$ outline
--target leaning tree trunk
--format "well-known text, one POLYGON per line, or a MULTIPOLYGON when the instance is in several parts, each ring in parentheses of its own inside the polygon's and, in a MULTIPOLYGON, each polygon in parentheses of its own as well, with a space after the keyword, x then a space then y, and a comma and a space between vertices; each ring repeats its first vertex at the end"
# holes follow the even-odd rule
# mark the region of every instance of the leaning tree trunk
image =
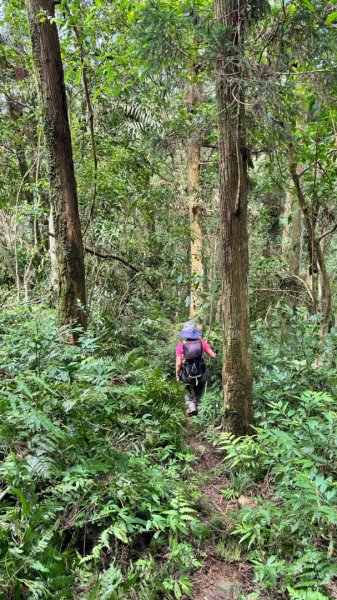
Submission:
POLYGON ((249 434, 252 421, 252 376, 250 344, 248 297, 248 243, 247 220, 247 193, 248 183, 244 119, 244 96, 241 83, 242 69, 239 53, 243 43, 243 26, 244 14, 239 0, 215 0, 215 12, 218 28, 217 86, 219 167, 220 226, 221 232, 221 255, 223 278, 223 333, 224 355, 223 375, 224 387, 224 400, 228 408, 230 430, 236 435, 249 434))
POLYGON ((84 258, 74 168, 63 71, 58 33, 55 21, 55 2, 51 0, 28 0, 28 12, 34 60, 38 76, 38 84, 43 110, 43 122, 49 169, 51 201, 54 210, 58 271, 59 300, 58 307, 60 325, 66 324, 86 326, 86 317, 85 306, 86 302, 84 258))

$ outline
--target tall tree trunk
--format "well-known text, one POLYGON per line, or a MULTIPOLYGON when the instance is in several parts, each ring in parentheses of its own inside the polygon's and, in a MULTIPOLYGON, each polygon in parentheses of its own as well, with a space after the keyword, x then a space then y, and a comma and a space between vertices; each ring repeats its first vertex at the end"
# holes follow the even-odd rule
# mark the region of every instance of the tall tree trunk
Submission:
POLYGON ((224 400, 228 408, 230 430, 236 435, 249 434, 252 421, 252 375, 250 345, 248 296, 248 243, 247 220, 247 195, 248 183, 244 118, 244 96, 241 84, 242 66, 239 54, 243 44, 244 12, 239 0, 215 0, 215 12, 218 28, 217 86, 219 166, 219 191, 220 203, 221 255, 223 278, 223 333, 224 355, 223 377, 224 385, 224 400))
POLYGON ((43 110, 43 123, 48 160, 51 198, 55 220, 55 232, 58 268, 59 302, 59 323, 86 326, 87 321, 85 308, 86 302, 84 258, 74 168, 63 71, 58 33, 55 21, 55 2, 51 0, 28 0, 28 13, 34 60, 38 76, 38 84, 43 110))
MULTIPOLYGON (((198 189, 200 174, 200 165, 201 147, 200 140, 195 136, 189 142, 187 148, 188 182, 189 216, 190 220, 190 233, 191 237, 190 254, 191 294, 190 295, 190 318, 194 318, 201 308, 204 288, 203 241, 203 234, 201 222, 202 216, 202 211, 198 201, 198 189)), ((200 94, 196 83, 192 82, 189 86, 187 97, 188 110, 192 113, 200 100, 200 94)), ((196 77, 197 68, 193 66, 190 70, 192 78, 196 77)))

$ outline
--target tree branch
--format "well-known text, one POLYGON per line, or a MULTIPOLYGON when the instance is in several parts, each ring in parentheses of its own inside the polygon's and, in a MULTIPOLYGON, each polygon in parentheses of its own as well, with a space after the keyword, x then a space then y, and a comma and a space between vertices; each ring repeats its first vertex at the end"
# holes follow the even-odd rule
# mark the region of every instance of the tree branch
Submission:
POLYGON ((337 230, 337 221, 334 226, 331 229, 324 232, 323 233, 318 239, 319 242, 327 236, 333 233, 337 230))
MULTIPOLYGON (((96 250, 86 247, 84 247, 85 252, 92 255, 105 260, 114 260, 119 262, 131 270, 137 276, 141 274, 142 270, 136 267, 123 258, 116 255, 108 254, 104 254, 96 251, 96 250)), ((157 293, 159 298, 163 301, 163 297, 156 286, 151 282, 151 280, 144 276, 144 281, 157 293)))
POLYGON ((114 260, 119 262, 130 269, 131 270, 136 273, 141 273, 141 270, 137 268, 133 265, 123 258, 116 255, 110 254, 104 254, 93 249, 86 247, 84 247, 85 252, 92 255, 105 260, 114 260))
MULTIPOLYGON (((125 259, 119 256, 112 254, 105 254, 88 247, 84 246, 84 251, 89 254, 101 259, 106 260, 114 260, 122 264, 136 274, 136 276, 140 275, 143 271, 133 265, 125 259)), ((156 286, 151 282, 151 280, 144 276, 144 281, 157 293, 159 298, 163 301, 163 297, 156 286)), ((54 233, 49 232, 49 236, 56 238, 54 233)))

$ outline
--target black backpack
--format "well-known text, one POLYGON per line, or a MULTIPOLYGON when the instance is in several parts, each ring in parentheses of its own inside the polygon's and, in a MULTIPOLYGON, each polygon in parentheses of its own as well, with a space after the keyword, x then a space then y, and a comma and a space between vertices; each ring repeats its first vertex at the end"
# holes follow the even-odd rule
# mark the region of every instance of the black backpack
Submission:
POLYGON ((183 342, 183 356, 184 360, 183 365, 183 380, 188 381, 195 380, 196 385, 198 383, 198 379, 205 373, 205 364, 202 356, 203 352, 202 344, 201 340, 196 340, 192 342, 183 342))

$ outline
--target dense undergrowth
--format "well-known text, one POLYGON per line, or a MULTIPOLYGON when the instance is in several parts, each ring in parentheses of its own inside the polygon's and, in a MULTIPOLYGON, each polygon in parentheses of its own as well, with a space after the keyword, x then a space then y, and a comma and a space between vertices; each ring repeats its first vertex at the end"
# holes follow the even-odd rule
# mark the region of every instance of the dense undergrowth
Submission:
MULTIPOLYGON (((254 340, 255 378, 255 435, 249 438, 235 439, 232 435, 213 428, 212 402, 204 406, 204 418, 209 421, 208 437, 224 455, 223 475, 229 483, 222 493, 229 502, 243 495, 251 497, 247 505, 229 512, 226 535, 220 536, 222 557, 248 560, 253 565, 255 591, 247 597, 251 600, 263 598, 288 598, 292 600, 323 600, 336 597, 333 582, 337 575, 336 549, 337 505, 337 412, 336 408, 337 380, 336 367, 333 358, 336 341, 336 330, 331 332, 325 343, 323 364, 318 358, 322 359, 322 347, 316 322, 309 319, 305 313, 299 312, 283 333, 284 339, 280 339, 280 323, 276 318, 273 326, 262 322, 256 324, 254 340)), ((283 318, 291 318, 286 313, 283 318)))
POLYGON ((139 350, 128 351, 115 339, 113 355, 101 354, 101 339, 85 337, 78 348, 66 345, 62 332, 57 333, 53 314, 25 310, 0 316, 1 342, 0 356, 2 380, 0 437, 1 445, 0 597, 8 599, 73 598, 100 599, 180 597, 189 590, 188 572, 195 561, 190 539, 202 535, 202 530, 190 502, 191 492, 185 482, 194 459, 184 442, 184 403, 179 385, 166 381, 159 368, 155 369, 139 350))
POLYGON ((336 404, 337 376, 334 361, 336 331, 331 331, 323 351, 317 323, 299 310, 293 318, 286 307, 279 320, 271 315, 269 323, 256 321, 253 330, 255 375, 255 436, 237 440, 220 428, 223 413, 218 363, 210 376, 211 389, 204 399, 195 425, 225 459, 216 476, 223 478, 223 496, 230 506, 225 518, 214 514, 205 520, 199 515, 202 478, 210 475, 196 472, 194 455, 186 443, 183 392, 171 376, 175 341, 170 323, 150 317, 127 335, 114 335, 110 342, 108 330, 83 337, 80 348, 67 345, 65 332, 57 331, 53 313, 39 307, 0 315, 1 423, 0 597, 10 600, 24 599, 135 600, 190 597, 191 577, 205 557, 202 547, 206 538, 214 541, 220 558, 230 562, 247 561, 253 566, 253 591, 242 593, 242 599, 322 600, 334 597, 333 587, 337 572, 335 554, 337 515, 337 419, 336 404), (237 501, 241 496, 250 497, 250 504, 240 508, 237 501))

